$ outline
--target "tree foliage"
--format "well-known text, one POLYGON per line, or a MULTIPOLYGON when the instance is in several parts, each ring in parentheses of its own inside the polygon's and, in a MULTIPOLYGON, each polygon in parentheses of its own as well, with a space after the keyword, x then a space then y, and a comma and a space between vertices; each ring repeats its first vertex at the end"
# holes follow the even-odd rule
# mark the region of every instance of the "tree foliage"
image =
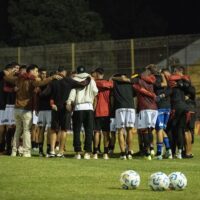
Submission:
POLYGON ((11 25, 12 30, 11 34, 12 38, 11 43, 15 45, 23 45, 21 46, 44 44, 54 43, 88 41, 106 39, 108 36, 102 32, 103 28, 103 24, 101 19, 98 13, 90 11, 89 4, 87 0, 24 0, 10 0, 8 9, 9 15, 9 22, 11 25))

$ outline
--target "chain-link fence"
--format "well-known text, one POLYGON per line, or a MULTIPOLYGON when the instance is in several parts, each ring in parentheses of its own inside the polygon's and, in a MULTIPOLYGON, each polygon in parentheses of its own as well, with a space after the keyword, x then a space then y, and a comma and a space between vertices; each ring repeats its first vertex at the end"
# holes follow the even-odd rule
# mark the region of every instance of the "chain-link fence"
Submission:
POLYGON ((87 67, 88 71, 91 71, 95 68, 100 66, 104 68, 107 78, 114 73, 119 72, 130 74, 133 72, 141 72, 145 66, 151 63, 157 64, 163 68, 177 64, 181 64, 186 67, 188 72, 191 76, 193 82, 197 89, 197 95, 200 96, 200 83, 199 79, 200 71, 199 69, 200 65, 200 35, 179 35, 177 36, 160 37, 110 41, 101 41, 77 43, 72 43, 38 46, 28 47, 6 48, 0 48, 0 63, 2 67, 6 64, 12 61, 16 61, 22 64, 27 64, 34 63, 40 66, 44 66, 51 70, 55 70, 60 65, 64 66, 69 70, 74 70, 76 66, 83 65, 87 67))

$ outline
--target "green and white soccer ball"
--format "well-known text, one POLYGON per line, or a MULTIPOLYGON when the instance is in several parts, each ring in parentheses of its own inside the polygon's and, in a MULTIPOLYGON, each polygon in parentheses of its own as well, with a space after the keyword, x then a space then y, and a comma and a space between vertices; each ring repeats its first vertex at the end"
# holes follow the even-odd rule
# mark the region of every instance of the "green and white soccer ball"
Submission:
POLYGON ((170 182, 169 178, 165 173, 161 172, 157 172, 153 174, 149 177, 149 181, 148 184, 151 189, 155 191, 160 191, 167 190, 169 187, 170 182))
POLYGON ((128 171, 123 172, 120 177, 121 188, 122 187, 124 189, 135 189, 139 187, 140 183, 140 176, 136 171, 130 170, 126 170, 128 171))
POLYGON ((169 175, 170 183, 170 189, 177 190, 181 190, 185 189, 185 188, 187 185, 187 179, 183 173, 179 172, 174 172, 169 175))

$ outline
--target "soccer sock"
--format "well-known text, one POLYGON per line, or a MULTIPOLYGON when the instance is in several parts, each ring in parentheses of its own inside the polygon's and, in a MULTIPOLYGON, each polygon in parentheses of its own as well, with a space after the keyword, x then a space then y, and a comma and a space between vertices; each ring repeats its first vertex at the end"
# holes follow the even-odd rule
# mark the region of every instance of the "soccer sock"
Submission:
POLYGON ((39 143, 35 142, 35 148, 38 148, 39 147, 39 143))
POLYGON ((33 141, 31 142, 32 148, 35 148, 35 141, 33 141))
POLYGON ((104 154, 108 154, 108 147, 104 147, 104 154))
POLYGON ((153 142, 153 135, 151 130, 148 130, 148 135, 150 147, 150 150, 153 150, 154 149, 153 142))
POLYGON ((125 156, 127 154, 125 152, 121 152, 121 156, 125 156))
POLYGON ((109 148, 110 150, 114 150, 115 146, 114 145, 110 145, 109 148))
POLYGON ((178 149, 178 153, 181 154, 182 154, 182 149, 178 149))
POLYGON ((169 151, 170 147, 169 138, 168 137, 164 137, 163 140, 164 143, 167 151, 168 149, 169 151))
POLYGON ((6 134, 6 142, 7 152, 11 151, 12 147, 12 137, 13 139, 15 129, 11 128, 13 129, 9 128, 6 134))
POLYGON ((94 147, 94 154, 97 154, 98 151, 98 147, 94 147))
POLYGON ((128 151, 128 155, 132 155, 131 151, 128 151))
POLYGON ((49 143, 48 145, 47 143, 47 154, 50 154, 50 148, 51 148, 49 143))
POLYGON ((98 148, 99 153, 101 153, 100 145, 99 143, 98 148))
POLYGON ((162 149, 163 143, 157 143, 157 156, 161 155, 162 153, 162 149))
POLYGON ((3 152, 4 150, 4 144, 0 143, 0 152, 3 152))
POLYGON ((149 146, 149 139, 148 134, 144 133, 143 135, 144 145, 144 152, 147 157, 149 154, 148 150, 149 146))
POLYGON ((43 153, 43 143, 39 143, 39 152, 42 153, 43 153))

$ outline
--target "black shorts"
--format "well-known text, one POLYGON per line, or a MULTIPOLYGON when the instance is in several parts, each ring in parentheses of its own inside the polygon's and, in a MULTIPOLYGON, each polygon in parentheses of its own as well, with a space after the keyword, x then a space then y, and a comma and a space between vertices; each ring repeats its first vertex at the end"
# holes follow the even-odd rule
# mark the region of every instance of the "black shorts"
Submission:
POLYGON ((63 109, 56 111, 52 110, 51 115, 52 115, 51 124, 51 129, 55 130, 56 131, 62 130, 63 131, 67 131, 71 129, 71 112, 68 112, 64 107, 63 109))
POLYGON ((95 117, 95 121, 94 128, 95 131, 102 131, 109 132, 110 130, 110 117, 95 117))

